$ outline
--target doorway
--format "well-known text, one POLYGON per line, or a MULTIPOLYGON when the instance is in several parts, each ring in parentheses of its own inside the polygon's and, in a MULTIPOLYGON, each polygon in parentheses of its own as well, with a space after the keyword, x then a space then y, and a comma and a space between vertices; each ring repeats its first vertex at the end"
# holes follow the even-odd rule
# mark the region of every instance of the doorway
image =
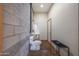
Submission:
POLYGON ((51 46, 52 48, 51 44, 52 34, 52 30, 51 32, 52 28, 52 20, 50 18, 47 22, 47 39, 50 45, 50 55, 52 54, 51 51, 52 52, 51 48, 52 50, 51 46))
POLYGON ((47 38, 50 43, 52 38, 51 35, 52 37, 52 30, 51 32, 52 28, 52 20, 50 18, 47 22, 47 38))

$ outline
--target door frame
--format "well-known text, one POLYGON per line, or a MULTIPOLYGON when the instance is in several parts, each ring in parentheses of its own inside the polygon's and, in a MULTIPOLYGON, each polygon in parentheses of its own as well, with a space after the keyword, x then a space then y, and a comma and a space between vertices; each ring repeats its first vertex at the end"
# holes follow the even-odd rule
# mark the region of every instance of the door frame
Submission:
POLYGON ((0 56, 3 55, 3 6, 4 5, 0 4, 0 56))
POLYGON ((51 18, 47 20, 47 41, 49 39, 48 36, 49 36, 48 31, 49 26, 48 28, 48 22, 50 22, 50 41, 52 38, 52 30, 51 32, 52 28, 52 19, 51 18))
POLYGON ((51 54, 51 49, 52 51, 51 46, 51 45, 52 33, 52 19, 51 18, 47 20, 47 35, 47 39, 49 43, 50 45, 50 56, 51 54), (48 35, 49 37, 49 35, 48 32, 49 34, 48 27, 49 29, 48 25, 49 25, 48 23, 50 22, 50 39, 49 39, 48 35), (49 40, 51 41, 49 42, 49 41, 49 40))

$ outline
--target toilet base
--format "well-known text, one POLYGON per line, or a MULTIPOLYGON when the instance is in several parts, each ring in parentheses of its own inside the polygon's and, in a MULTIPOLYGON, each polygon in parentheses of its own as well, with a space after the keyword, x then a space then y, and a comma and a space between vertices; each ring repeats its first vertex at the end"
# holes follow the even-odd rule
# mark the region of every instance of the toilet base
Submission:
POLYGON ((30 48, 30 50, 35 51, 36 51, 40 50, 40 46, 36 45, 32 45, 30 48))

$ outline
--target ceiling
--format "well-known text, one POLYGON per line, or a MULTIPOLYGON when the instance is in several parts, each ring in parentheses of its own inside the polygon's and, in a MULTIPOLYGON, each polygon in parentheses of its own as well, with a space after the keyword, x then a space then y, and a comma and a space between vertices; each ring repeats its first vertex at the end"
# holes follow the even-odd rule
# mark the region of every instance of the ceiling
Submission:
POLYGON ((33 2, 32 7, 34 12, 48 12, 52 4, 53 3, 34 3, 33 2), (44 6, 42 7, 40 7, 41 4, 44 6))

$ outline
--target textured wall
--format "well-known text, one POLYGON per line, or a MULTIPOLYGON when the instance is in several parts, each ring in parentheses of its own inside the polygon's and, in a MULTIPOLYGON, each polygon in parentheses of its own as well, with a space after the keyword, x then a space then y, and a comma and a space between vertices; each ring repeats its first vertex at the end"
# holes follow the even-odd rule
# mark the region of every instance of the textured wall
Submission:
POLYGON ((47 40, 47 13, 34 13, 34 19, 35 23, 39 26, 38 27, 40 34, 40 39, 43 40, 47 40))
POLYGON ((3 4, 4 8, 4 24, 3 22, 4 26, 4 51, 6 54, 7 55, 27 55, 29 50, 29 38, 30 32, 29 34, 30 30, 30 4, 26 3, 28 4, 3 4))
POLYGON ((52 39, 54 40, 58 40, 68 46, 69 46, 71 54, 72 55, 78 55, 78 4, 72 3, 73 4, 69 3, 70 4, 54 4, 51 9, 48 16, 50 16, 48 17, 52 19, 52 39))

